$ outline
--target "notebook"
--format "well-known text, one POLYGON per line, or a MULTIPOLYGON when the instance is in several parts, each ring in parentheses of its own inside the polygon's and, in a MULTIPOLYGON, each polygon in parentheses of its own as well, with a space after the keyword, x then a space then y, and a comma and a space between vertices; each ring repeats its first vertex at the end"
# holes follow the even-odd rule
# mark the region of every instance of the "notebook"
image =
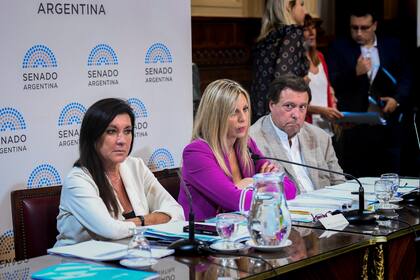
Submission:
POLYGON ((32 279, 48 280, 57 279, 159 279, 159 274, 155 272, 135 270, 121 268, 97 264, 93 264, 74 262, 70 262, 68 263, 63 263, 51 266, 35 272, 31 275, 32 279))

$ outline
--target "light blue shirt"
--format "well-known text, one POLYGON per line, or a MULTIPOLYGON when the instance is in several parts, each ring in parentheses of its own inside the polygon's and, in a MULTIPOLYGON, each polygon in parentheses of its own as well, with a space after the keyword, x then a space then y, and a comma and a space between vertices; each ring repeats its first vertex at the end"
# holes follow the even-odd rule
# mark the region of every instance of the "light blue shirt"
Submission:
POLYGON ((361 48, 361 53, 364 58, 370 58, 371 60, 372 67, 371 68, 367 73, 371 84, 375 78, 380 66, 380 62, 379 55, 377 47, 377 41, 376 34, 373 45, 373 46, 368 48, 368 47, 363 46, 359 47, 361 48))

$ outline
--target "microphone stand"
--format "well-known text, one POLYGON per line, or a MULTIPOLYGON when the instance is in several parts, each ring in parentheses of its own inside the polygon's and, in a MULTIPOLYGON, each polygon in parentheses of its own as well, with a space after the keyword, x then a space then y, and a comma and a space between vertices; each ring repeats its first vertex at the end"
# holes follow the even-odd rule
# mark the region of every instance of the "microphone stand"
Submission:
POLYGON ((350 174, 341 172, 334 171, 322 168, 304 164, 299 163, 277 158, 261 156, 252 153, 251 158, 254 160, 265 159, 288 163, 293 165, 297 165, 326 172, 332 173, 345 176, 355 180, 359 185, 359 189, 358 193, 359 197, 359 209, 355 210, 347 211, 343 213, 347 220, 352 224, 370 224, 375 223, 376 220, 374 216, 370 214, 364 213, 364 188, 359 180, 354 176, 350 174))
MULTIPOLYGON (((420 177, 418 185, 417 190, 411 192, 406 194, 402 195, 403 201, 408 205, 415 205, 420 206, 420 177)), ((420 142, 419 135, 416 122, 416 116, 418 111, 418 107, 414 107, 413 110, 413 126, 416 136, 417 143, 420 151, 420 142)))
POLYGON ((181 181, 181 185, 183 186, 188 199, 189 207, 189 220, 188 218, 189 226, 189 239, 180 239, 175 241, 168 246, 168 249, 174 249, 176 253, 185 254, 197 254, 200 248, 204 246, 203 242, 195 239, 195 217, 194 212, 192 206, 192 197, 190 192, 188 188, 183 181, 182 176, 178 175, 181 181))

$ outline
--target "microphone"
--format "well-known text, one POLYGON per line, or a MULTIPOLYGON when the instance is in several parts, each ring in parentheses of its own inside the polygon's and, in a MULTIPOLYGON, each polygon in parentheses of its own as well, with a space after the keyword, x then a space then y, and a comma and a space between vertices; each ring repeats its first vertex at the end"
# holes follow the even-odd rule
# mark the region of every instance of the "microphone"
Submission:
POLYGON ((251 157, 254 160, 266 159, 271 160, 288 163, 294 165, 302 166, 308 168, 336 174, 344 176, 355 180, 359 185, 359 189, 358 193, 359 197, 359 209, 355 211, 347 211, 343 213, 348 221, 352 224, 373 224, 376 220, 373 215, 364 213, 364 188, 359 180, 354 176, 350 174, 326 169, 309 165, 303 164, 282 159, 278 158, 270 157, 260 156, 256 154, 252 154, 251 157))
POLYGON ((178 176, 180 179, 188 200, 189 206, 189 215, 188 219, 189 225, 189 239, 180 239, 175 241, 167 247, 170 249, 174 249, 176 253, 187 254, 191 254, 198 253, 203 246, 204 248, 204 243, 201 241, 195 239, 195 217, 192 205, 192 197, 190 191, 186 185, 183 181, 181 174, 180 175, 178 171, 178 176))
POLYGON ((416 108, 415 106, 413 109, 413 124, 416 136, 417 142, 419 149, 420 151, 420 143, 418 131, 416 123, 416 117, 418 110, 417 106, 416 108))
MULTIPOLYGON (((402 195, 402 197, 405 203, 409 205, 420 205, 420 178, 419 180, 419 186, 418 186, 416 191, 413 191, 409 193, 402 195)), ((418 111, 418 107, 414 107, 413 110, 413 125, 416 136, 416 138, 419 149, 420 151, 420 144, 419 135, 416 122, 416 116, 418 111)))

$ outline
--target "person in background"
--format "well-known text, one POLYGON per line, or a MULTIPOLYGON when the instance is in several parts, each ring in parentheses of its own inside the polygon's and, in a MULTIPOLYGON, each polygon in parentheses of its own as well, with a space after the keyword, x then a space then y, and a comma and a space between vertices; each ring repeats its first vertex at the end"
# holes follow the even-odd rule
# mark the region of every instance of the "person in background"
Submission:
MULTIPOLYGON (((182 157, 182 179, 178 200, 184 209, 185 216, 189 214, 189 201, 184 188, 188 188, 192 197, 195 219, 201 221, 213 217, 222 212, 238 211, 241 196, 245 195, 245 209, 249 208, 253 192, 245 192, 244 188, 252 184, 252 175, 259 173, 278 171, 276 167, 266 160, 258 160, 254 163, 250 155, 262 155, 255 143, 248 135, 248 131, 250 124, 250 102, 248 93, 236 82, 225 79, 220 79, 209 84, 204 92, 197 112, 193 130, 192 141, 184 149, 182 157)), ((286 197, 294 197, 295 193, 294 185, 291 181, 285 180, 286 197)))
MULTIPOLYGON (((320 128, 305 122, 307 110, 311 100, 311 89, 302 78, 289 74, 287 74, 273 81, 269 89, 269 106, 271 114, 264 116, 251 126, 250 134, 265 155, 272 157, 335 171, 342 172, 337 160, 330 136, 320 128)), ((344 176, 291 164, 287 163, 282 163, 287 175, 298 185, 298 192, 302 193, 345 182, 344 176)))
POLYGON ((391 172, 399 173, 400 165, 400 145, 401 133, 400 124, 402 108, 406 107, 411 87, 411 71, 399 40, 384 36, 377 35, 378 23, 373 3, 367 0, 361 1, 352 1, 350 9, 349 26, 351 37, 338 39, 332 43, 328 52, 327 61, 332 85, 335 90, 340 111, 351 112, 379 112, 387 121, 387 125, 373 125, 361 124, 343 127, 341 136, 338 140, 338 154, 341 165, 345 171, 357 177, 366 176, 378 176, 383 173, 391 172))
POLYGON ((308 13, 305 17, 303 32, 307 49, 306 56, 310 62, 310 66, 308 74, 309 81, 309 86, 311 90, 312 98, 311 103, 308 108, 307 121, 321 128, 331 136, 334 136, 330 122, 343 117, 342 113, 337 110, 337 101, 334 95, 334 91, 330 84, 328 74, 328 69, 323 54, 317 50, 317 33, 315 24, 312 18, 308 13))
POLYGON ((262 19, 262 27, 256 45, 253 50, 253 78, 251 86, 251 100, 253 112, 252 122, 256 122, 255 121, 269 112, 267 94, 270 83, 275 79, 287 73, 291 73, 301 77, 307 77, 309 66, 309 62, 305 54, 303 31, 304 18, 306 13, 303 0, 267 0, 264 13, 262 19))
POLYGON ((157 180, 141 159, 128 156, 132 149, 133 142, 134 114, 128 103, 120 99, 108 98, 94 103, 85 114, 81 126, 79 142, 79 158, 70 172, 65 179, 62 190, 57 223, 58 234, 55 246, 70 245, 93 239, 98 240, 112 240, 125 238, 130 236, 130 229, 140 226, 164 223, 174 220, 184 220, 182 208, 157 180))

